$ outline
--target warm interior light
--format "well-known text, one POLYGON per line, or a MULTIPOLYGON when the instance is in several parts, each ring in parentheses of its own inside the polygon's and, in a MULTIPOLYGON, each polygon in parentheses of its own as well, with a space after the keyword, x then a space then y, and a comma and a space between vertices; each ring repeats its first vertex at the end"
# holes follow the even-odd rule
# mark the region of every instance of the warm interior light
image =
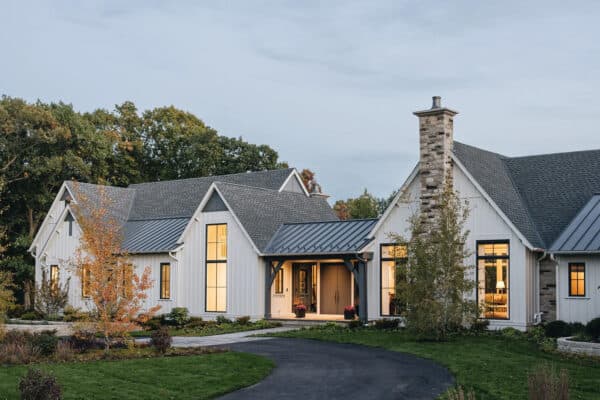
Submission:
POLYGON ((505 285, 504 281, 500 280, 501 281, 497 281, 496 285, 496 289, 505 289, 505 285))

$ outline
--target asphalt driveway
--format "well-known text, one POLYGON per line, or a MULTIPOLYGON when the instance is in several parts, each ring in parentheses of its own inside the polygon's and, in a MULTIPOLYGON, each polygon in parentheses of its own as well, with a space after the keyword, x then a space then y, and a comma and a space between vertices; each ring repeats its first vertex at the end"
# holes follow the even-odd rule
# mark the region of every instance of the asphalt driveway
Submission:
POLYGON ((431 361, 406 354, 375 348, 349 344, 341 344, 299 339, 277 339, 231 344, 231 350, 257 354, 272 359, 277 367, 266 379, 255 385, 226 395, 222 399, 232 400, 239 399, 259 399, 263 400, 278 399, 341 399, 345 400, 358 399, 434 399, 455 383, 452 375, 443 367, 431 361))

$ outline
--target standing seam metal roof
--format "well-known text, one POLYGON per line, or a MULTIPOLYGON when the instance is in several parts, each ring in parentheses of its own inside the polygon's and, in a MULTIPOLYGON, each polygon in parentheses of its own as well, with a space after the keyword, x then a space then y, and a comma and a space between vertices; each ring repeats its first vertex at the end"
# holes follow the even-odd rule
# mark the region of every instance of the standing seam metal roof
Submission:
POLYGON ((369 234, 377 222, 377 219, 364 219, 362 220, 334 221, 305 223, 283 224, 277 231, 263 252, 268 255, 304 255, 356 253, 371 241, 369 234))
POLYGON ((558 238, 551 247, 551 252, 562 253, 600 253, 600 193, 593 196, 585 206, 580 211, 558 238))

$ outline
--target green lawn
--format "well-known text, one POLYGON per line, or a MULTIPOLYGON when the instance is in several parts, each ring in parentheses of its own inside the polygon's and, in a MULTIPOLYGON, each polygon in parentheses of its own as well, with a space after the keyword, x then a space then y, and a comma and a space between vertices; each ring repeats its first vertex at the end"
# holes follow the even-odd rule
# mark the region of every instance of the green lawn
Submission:
MULTIPOLYGON (((113 361, 80 362, 56 364, 42 364, 38 366, 45 370, 52 371, 62 385, 65 399, 208 399, 256 383, 269 374, 274 365, 271 361, 258 356, 240 353, 228 352, 193 356, 186 356, 113 361)), ((0 366, 0 399, 18 399, 17 386, 20 378, 26 371, 26 366, 0 366)))
POLYGON ((455 376, 459 384, 475 390, 478 399, 527 399, 527 373, 533 368, 541 364, 545 364, 568 370, 571 386, 571 399, 583 399, 587 400, 600 399, 600 361, 581 358, 569 358, 542 352, 533 344, 524 339, 516 339, 493 335, 459 337, 443 343, 417 342, 404 332, 398 331, 379 331, 372 329, 361 329, 353 331, 346 328, 325 327, 282 333, 275 336, 307 338, 347 343, 354 343, 380 347, 396 351, 409 353, 434 360, 447 367, 455 376))

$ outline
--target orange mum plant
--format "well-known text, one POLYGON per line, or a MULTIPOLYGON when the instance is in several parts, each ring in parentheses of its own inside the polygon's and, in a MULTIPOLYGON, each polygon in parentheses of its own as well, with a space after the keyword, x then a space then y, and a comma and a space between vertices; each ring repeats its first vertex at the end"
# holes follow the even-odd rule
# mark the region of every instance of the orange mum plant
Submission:
POLYGON ((144 322, 159 310, 160 306, 144 309, 144 304, 147 297, 146 291, 153 286, 150 267, 146 267, 141 275, 137 274, 126 252, 122 249, 123 240, 122 225, 111 212, 115 204, 105 187, 97 187, 98 193, 91 198, 81 188, 81 184, 74 183, 76 202, 71 204, 77 223, 81 230, 80 243, 72 264, 81 283, 82 293, 90 306, 94 318, 92 323, 96 331, 101 333, 105 342, 105 350, 109 351, 111 338, 121 338, 137 328, 139 322, 144 322))

